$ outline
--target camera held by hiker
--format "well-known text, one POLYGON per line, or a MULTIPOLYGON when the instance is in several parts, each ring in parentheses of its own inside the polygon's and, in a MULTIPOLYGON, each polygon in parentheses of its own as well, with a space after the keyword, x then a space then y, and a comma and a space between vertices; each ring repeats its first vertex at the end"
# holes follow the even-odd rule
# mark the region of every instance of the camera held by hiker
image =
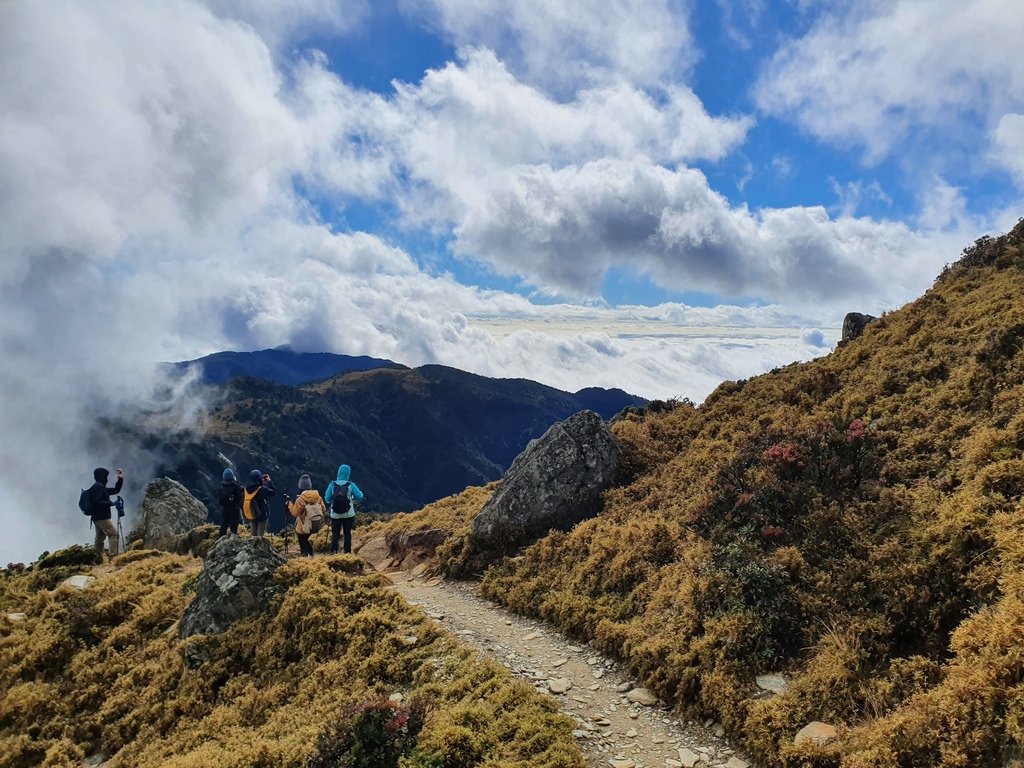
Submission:
POLYGON ((109 477, 109 469, 99 467, 93 471, 94 482, 92 486, 82 492, 79 502, 80 510, 89 516, 95 529, 94 547, 98 557, 102 558, 104 550, 104 539, 108 542, 109 552, 111 559, 119 554, 119 538, 117 526, 112 522, 112 508, 118 506, 118 513, 123 515, 122 508, 111 497, 119 494, 124 483, 124 472, 119 467, 116 471, 116 482, 112 488, 105 487, 109 477))
POLYGON ((295 520, 295 529, 302 555, 311 557, 314 553, 310 541, 310 535, 318 532, 322 527, 327 509, 324 501, 317 490, 313 489, 311 480, 308 474, 303 474, 299 479, 298 483, 299 495, 294 501, 285 495, 285 502, 289 513, 295 520))
POLYGON ((348 464, 342 464, 338 470, 336 481, 330 484, 326 490, 324 498, 330 506, 331 540, 331 553, 337 554, 342 530, 344 534, 344 553, 351 553, 351 532, 354 526, 356 512, 355 507, 355 502, 364 498, 360 488, 350 481, 351 469, 348 464))
POLYGON ((243 489, 242 510, 243 516, 250 526, 253 537, 263 537, 267 531, 270 513, 269 499, 277 493, 269 474, 263 473, 259 469, 255 469, 250 472, 249 481, 243 489))

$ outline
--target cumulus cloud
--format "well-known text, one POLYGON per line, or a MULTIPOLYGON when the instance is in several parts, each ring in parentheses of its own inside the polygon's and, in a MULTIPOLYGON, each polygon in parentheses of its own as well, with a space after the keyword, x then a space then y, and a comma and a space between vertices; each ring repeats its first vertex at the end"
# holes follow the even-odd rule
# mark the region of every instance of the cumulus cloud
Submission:
POLYGON ((828 141, 863 147, 868 162, 878 162, 897 144, 912 135, 930 134, 948 142, 978 139, 970 126, 979 121, 983 127, 993 125, 1010 110, 1018 110, 1024 102, 1024 61, 1017 55, 1024 19, 1015 0, 861 0, 823 11, 807 33, 783 46, 764 71, 754 92, 760 108, 771 114, 792 118, 813 135, 828 141))
POLYGON ((1013 176, 1018 186, 1024 187, 1024 114, 1014 113, 1008 113, 1001 117, 993 132, 992 142, 994 159, 1000 165, 1006 168, 1013 176))
MULTIPOLYGON (((190 402, 168 394, 154 363, 220 350, 291 344, 298 348, 390 357, 410 365, 438 361, 489 375, 527 376, 571 390, 590 385, 618 386, 651 396, 703 396, 722 378, 740 377, 821 351, 818 338, 801 338, 800 328, 829 327, 854 298, 866 312, 913 295, 936 270, 929 260, 962 247, 929 249, 930 237, 897 224, 830 216, 820 208, 753 211, 727 203, 689 163, 720 159, 744 141, 749 119, 711 116, 686 86, 667 86, 656 97, 637 85, 660 69, 611 77, 621 54, 609 49, 605 73, 560 98, 518 76, 492 49, 467 47, 461 58, 385 95, 358 91, 331 72, 322 54, 291 54, 279 35, 300 35, 305 21, 345 25, 338 12, 358 15, 360 4, 306 1, 292 27, 278 25, 282 4, 179 3, 0 3, 0 342, 6 366, 0 393, 1 518, 15 534, 0 543, 0 558, 28 558, 54 545, 58 530, 88 536, 73 498, 96 464, 124 465, 133 479, 145 478, 149 464, 94 440, 94 419, 156 409, 174 426, 188 427, 190 402), (342 208, 350 200, 383 202, 399 212, 398 226, 440 232, 461 256, 533 281, 543 290, 595 293, 602 275, 613 266, 644 272, 664 287, 695 287, 784 299, 805 297, 814 311, 775 307, 661 308, 540 307, 517 295, 475 288, 421 269, 416 257, 378 235, 333 231, 317 211, 323 199, 342 208), (12 524, 43 505, 54 513, 36 526, 12 524)), ((536 30, 516 33, 531 51, 536 30)), ((587 46, 600 47, 588 31, 578 33, 587 46)))
POLYGON ((485 46, 498 52, 502 59, 510 62, 517 77, 565 93, 585 84, 603 80, 610 76, 643 86, 659 86, 667 73, 679 74, 698 58, 687 19, 687 3, 668 0, 565 0, 555 3, 544 0, 522 0, 513 4, 494 0, 405 0, 406 7, 419 13, 459 45, 485 46))

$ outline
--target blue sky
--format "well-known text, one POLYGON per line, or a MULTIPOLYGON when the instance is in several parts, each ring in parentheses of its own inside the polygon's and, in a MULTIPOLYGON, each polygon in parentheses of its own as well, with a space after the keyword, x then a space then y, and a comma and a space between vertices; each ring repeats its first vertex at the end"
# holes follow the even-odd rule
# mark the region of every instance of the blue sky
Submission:
MULTIPOLYGON (((693 38, 693 63, 667 72, 665 80, 647 89, 657 99, 661 88, 678 82, 688 85, 712 115, 754 116, 743 143, 724 157, 690 163, 706 176, 712 188, 734 205, 753 209, 823 206, 832 214, 914 223, 921 211, 925 188, 939 178, 961 195, 964 214, 985 222, 1020 198, 1012 173, 978 162, 979 148, 985 145, 984 116, 967 114, 956 126, 920 124, 883 156, 867 158, 863 142, 828 141, 806 130, 801 124, 760 110, 755 90, 768 61, 811 30, 828 14, 826 5, 810 4, 804 8, 789 0, 752 2, 696 3, 684 12, 693 38)), ((326 54, 326 66, 347 84, 388 97, 394 95, 394 81, 417 84, 427 70, 440 69, 458 57, 455 43, 428 14, 394 2, 377 3, 344 36, 316 33, 294 39, 296 48, 314 48, 326 54)), ((450 271, 459 281, 529 296, 535 301, 552 301, 518 278, 499 275, 477 263, 450 257, 451 235, 396 225, 395 208, 388 202, 332 199, 316 199, 321 218, 340 230, 366 230, 401 245, 429 269, 450 271)), ((670 289, 627 269, 610 269, 601 285, 600 298, 610 304, 656 304, 672 300, 698 306, 713 306, 724 301, 755 304, 765 300, 753 293, 725 297, 712 291, 670 289)))
POLYGON ((1024 213, 1024 6, 1017 0, 516 0, 169 0, 158 2, 11 0, 0 4, 0 341, 5 367, 0 383, 0 483, 12 490, 0 503, 0 517, 12 521, 44 503, 70 512, 15 531, 3 552, 34 553, 81 518, 55 478, 80 476, 95 418, 161 406, 168 430, 197 428, 204 408, 155 365, 227 349, 248 350, 279 346, 388 358, 411 365, 441 363, 488 376, 529 378, 570 391, 590 386, 619 387, 644 396, 702 399, 720 383, 830 352, 846 311, 881 313, 915 298, 975 237, 1008 229, 1024 213))

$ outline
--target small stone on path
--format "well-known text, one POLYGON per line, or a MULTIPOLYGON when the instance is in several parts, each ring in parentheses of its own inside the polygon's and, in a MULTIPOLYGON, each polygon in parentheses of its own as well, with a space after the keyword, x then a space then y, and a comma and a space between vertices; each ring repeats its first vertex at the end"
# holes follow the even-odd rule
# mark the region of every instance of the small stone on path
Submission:
POLYGON ((572 687, 572 682, 566 678, 560 678, 548 681, 548 687, 551 692, 555 694, 566 694, 572 687))
POLYGON ((657 696, 647 688, 639 687, 629 691, 626 698, 631 702, 647 706, 653 706, 657 704, 658 700, 657 696))
POLYGON ((745 761, 735 757, 731 757, 725 764, 724 768, 749 768, 749 764, 745 761))
POLYGON ((678 750, 679 760, 683 768, 694 768, 701 759, 701 756, 687 748, 681 748, 678 750))

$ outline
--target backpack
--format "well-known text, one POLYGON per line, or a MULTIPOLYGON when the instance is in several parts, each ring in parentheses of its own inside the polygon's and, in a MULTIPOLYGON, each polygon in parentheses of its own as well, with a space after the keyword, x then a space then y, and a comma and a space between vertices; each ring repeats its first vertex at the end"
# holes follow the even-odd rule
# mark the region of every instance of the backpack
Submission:
POLYGON ((322 528, 324 521, 323 514, 319 503, 315 504, 305 503, 305 514, 307 518, 307 525, 310 534, 318 533, 322 528))
POLYGON ((92 498, 91 489, 82 489, 78 503, 79 509, 86 515, 91 515, 92 507, 92 498))
POLYGON ((251 521, 256 519, 259 512, 256 502, 256 498, 262 485, 251 493, 243 489, 243 494, 244 498, 242 507, 244 516, 247 520, 251 521))
POLYGON ((349 482, 340 483, 334 482, 334 491, 332 499, 332 512, 337 515, 347 515, 351 510, 351 500, 349 499, 348 490, 349 482))

